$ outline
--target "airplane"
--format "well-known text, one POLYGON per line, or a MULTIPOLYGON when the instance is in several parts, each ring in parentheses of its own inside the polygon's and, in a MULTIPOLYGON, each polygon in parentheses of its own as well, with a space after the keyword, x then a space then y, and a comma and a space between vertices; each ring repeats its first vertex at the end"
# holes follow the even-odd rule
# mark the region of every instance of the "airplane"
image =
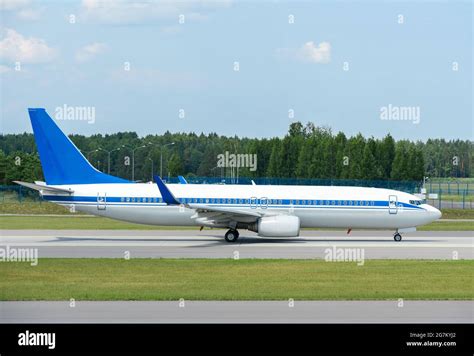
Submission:
POLYGON ((61 130, 43 108, 29 108, 29 114, 44 175, 46 181, 32 183, 15 181, 19 184, 37 190, 45 200, 86 213, 134 223, 171 226, 191 226, 229 229, 224 235, 226 242, 236 242, 239 237, 239 229, 246 229, 257 233, 258 237, 275 238, 297 238, 301 228, 346 228, 349 234, 352 229, 379 229, 394 230, 393 240, 402 241, 401 233, 413 231, 419 226, 435 221, 441 217, 441 212, 418 197, 401 191, 377 188, 340 186, 317 186, 190 184, 183 178, 180 184, 168 184, 156 175, 155 182, 138 183, 103 173, 91 165, 74 144, 61 130))

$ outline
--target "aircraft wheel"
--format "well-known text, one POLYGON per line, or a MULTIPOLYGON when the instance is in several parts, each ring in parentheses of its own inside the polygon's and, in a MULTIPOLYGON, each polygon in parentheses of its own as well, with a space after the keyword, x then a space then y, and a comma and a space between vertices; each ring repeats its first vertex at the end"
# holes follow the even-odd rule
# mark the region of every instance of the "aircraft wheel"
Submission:
POLYGON ((394 236, 394 240, 398 242, 402 240, 402 236, 398 233, 397 232, 394 236))
POLYGON ((233 230, 231 229, 227 231, 225 235, 225 240, 228 242, 236 242, 239 236, 239 234, 237 230, 233 230))

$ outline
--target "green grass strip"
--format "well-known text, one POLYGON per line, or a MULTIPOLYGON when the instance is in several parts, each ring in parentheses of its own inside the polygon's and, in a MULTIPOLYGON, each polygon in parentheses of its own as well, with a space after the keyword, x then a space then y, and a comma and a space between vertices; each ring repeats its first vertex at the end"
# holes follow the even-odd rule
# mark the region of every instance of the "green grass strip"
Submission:
POLYGON ((224 259, 40 259, 37 267, 24 262, 0 262, 0 300, 68 300, 72 298, 79 300, 178 300, 182 297, 186 300, 286 300, 290 298, 297 300, 396 300, 400 298, 415 300, 472 300, 474 296, 473 272, 474 260, 449 261, 433 260, 366 260, 362 267, 353 262, 327 262, 323 260, 224 259))

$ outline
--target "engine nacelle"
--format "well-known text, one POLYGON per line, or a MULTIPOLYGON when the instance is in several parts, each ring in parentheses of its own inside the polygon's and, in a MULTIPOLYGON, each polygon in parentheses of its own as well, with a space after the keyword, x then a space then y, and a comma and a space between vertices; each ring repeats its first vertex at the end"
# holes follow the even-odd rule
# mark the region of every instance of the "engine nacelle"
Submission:
POLYGON ((257 232, 259 236, 264 237, 298 237, 300 230, 300 220, 297 216, 291 215, 278 215, 274 216, 268 216, 260 218, 257 223, 250 227, 248 229, 257 232))

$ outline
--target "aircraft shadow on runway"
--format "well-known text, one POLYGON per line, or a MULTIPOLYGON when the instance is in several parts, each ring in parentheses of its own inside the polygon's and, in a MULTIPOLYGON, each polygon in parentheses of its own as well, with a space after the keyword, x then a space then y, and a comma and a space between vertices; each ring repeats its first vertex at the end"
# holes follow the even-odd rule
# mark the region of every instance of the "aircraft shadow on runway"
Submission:
MULTIPOLYGON (((241 236, 236 243, 227 243, 220 234, 213 236, 208 236, 205 238, 200 237, 183 239, 165 238, 144 239, 140 238, 113 238, 91 237, 56 237, 54 240, 47 241, 52 243, 57 242, 85 242, 90 241, 113 242, 178 242, 209 242, 206 244, 187 246, 182 246, 188 248, 198 248, 214 246, 220 246, 224 245, 229 247, 233 246, 258 244, 263 245, 268 244, 289 243, 297 245, 303 245, 307 243, 317 242, 330 244, 351 243, 364 243, 383 242, 392 244, 399 243, 394 241, 388 237, 375 240, 376 239, 355 239, 351 238, 343 239, 333 239, 329 240, 323 239, 292 238, 284 239, 280 238, 276 239, 267 238, 249 237, 241 236), (215 240, 211 238, 217 238, 215 240)), ((444 242, 439 240, 417 239, 410 239, 408 240, 403 240, 402 243, 431 242, 444 242)), ((166 246, 155 246, 158 247, 168 247, 166 246)), ((315 248, 320 246, 311 246, 315 248)))

